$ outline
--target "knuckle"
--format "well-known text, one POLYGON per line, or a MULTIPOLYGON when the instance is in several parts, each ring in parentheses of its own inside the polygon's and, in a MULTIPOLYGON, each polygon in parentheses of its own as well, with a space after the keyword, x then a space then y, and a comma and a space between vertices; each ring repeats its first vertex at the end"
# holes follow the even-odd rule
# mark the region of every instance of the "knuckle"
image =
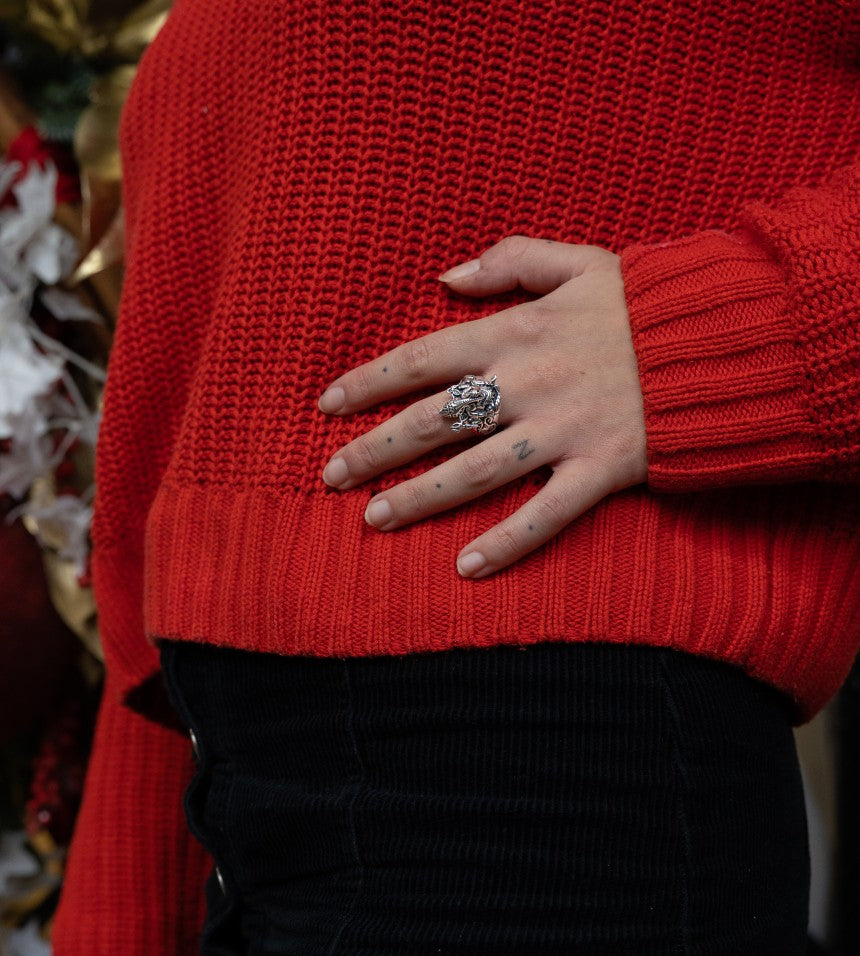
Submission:
POLYGON ((610 266, 614 266, 620 262, 620 257, 611 251, 599 246, 589 245, 584 247, 587 257, 589 267, 596 268, 610 266))
POLYGON ((522 543, 514 533, 508 526, 503 524, 496 527, 493 536, 493 547, 496 554, 504 560, 510 560, 519 556, 522 551, 522 543))
POLYGON ((426 443, 436 440, 439 436, 441 419, 436 408, 427 404, 417 405, 407 423, 408 438, 421 443, 426 443))
POLYGON ((525 343, 533 342, 543 336, 550 320, 550 311, 548 307, 536 302, 514 310, 510 317, 510 332, 517 341, 525 343))
POLYGON ((348 462, 351 473, 354 469, 358 474, 367 474, 374 473, 380 466, 380 454, 374 443, 368 440, 358 440, 350 450, 351 461, 348 462))
POLYGON ((431 366, 431 351, 425 339, 419 338, 403 344, 400 359, 404 371, 411 377, 422 377, 431 366))
POLYGON ((569 520, 568 511, 568 503, 563 496, 557 494, 553 495, 547 495, 534 502, 534 507, 538 523, 553 528, 567 524, 569 520))
POLYGON ((536 380, 544 382, 549 386, 557 387, 569 381, 571 376, 571 368, 570 363, 567 359, 552 358, 534 363, 534 375, 536 380))
POLYGON ((409 482, 402 486, 400 490, 404 497, 404 504, 408 513, 415 515, 419 515, 424 513, 427 506, 427 502, 426 495, 419 482, 409 482))
POLYGON ((467 485, 474 487, 482 487, 492 482, 498 474, 499 468, 499 463, 495 454, 479 447, 472 450, 470 454, 464 457, 462 465, 463 478, 467 485))
POLYGON ((353 379, 350 385, 350 389, 354 402, 358 404, 363 404, 374 391, 375 387, 372 374, 366 366, 361 366, 353 371, 353 379))
POLYGON ((507 259, 513 261, 517 260, 527 253, 531 240, 527 236, 519 234, 515 234, 506 237, 499 243, 497 247, 502 255, 507 259))

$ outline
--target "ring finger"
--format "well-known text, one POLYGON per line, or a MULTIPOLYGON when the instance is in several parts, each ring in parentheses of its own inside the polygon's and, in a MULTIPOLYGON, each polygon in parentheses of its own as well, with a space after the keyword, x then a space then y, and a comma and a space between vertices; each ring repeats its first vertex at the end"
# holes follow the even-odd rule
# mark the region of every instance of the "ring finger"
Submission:
MULTIPOLYGON (((440 416, 439 411, 450 397, 449 393, 442 392, 415 403, 338 451, 323 470, 323 481, 342 490, 351 488, 385 471, 410 461, 435 448, 475 436, 468 430, 457 432, 452 430, 450 422, 440 416)), ((498 423, 503 425, 504 405, 500 409, 498 423)))

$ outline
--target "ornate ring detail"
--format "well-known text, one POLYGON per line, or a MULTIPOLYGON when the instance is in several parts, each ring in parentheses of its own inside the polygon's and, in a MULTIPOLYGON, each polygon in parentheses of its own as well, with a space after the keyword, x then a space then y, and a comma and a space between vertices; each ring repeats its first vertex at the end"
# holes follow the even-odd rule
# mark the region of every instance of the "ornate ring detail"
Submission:
POLYGON ((447 390, 453 397, 440 409, 439 414, 443 417, 456 420, 450 427, 456 432, 469 428, 477 434, 489 434, 497 428, 496 415, 500 405, 500 389, 495 385, 496 379, 495 375, 488 381, 471 374, 463 377, 456 385, 450 386, 447 390))

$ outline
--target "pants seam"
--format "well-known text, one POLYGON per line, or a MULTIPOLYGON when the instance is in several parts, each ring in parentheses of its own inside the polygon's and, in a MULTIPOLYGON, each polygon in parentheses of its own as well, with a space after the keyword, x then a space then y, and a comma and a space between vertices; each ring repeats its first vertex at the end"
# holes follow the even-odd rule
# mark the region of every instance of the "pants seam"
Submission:
POLYGON ((346 911, 329 947, 327 956, 334 956, 346 928, 352 920, 356 911, 358 901, 363 891, 365 870, 359 850, 359 844, 355 822, 354 808, 362 785, 366 783, 366 769, 360 753, 354 727, 354 697, 349 675, 349 661, 343 660, 342 667, 347 700, 348 714, 347 728, 358 770, 352 782, 352 791, 347 810, 353 856, 358 876, 356 889, 349 907, 346 911))
MULTIPOLYGON (((225 862, 228 856, 235 860, 232 843, 225 832, 220 837, 216 830, 203 825, 203 806, 211 791, 215 778, 211 755, 208 749, 207 735, 199 730, 196 718, 181 688, 178 672, 181 668, 175 647, 161 645, 161 666, 170 699, 187 729, 195 733, 199 748, 192 775, 183 793, 182 804, 188 830, 204 848, 210 860, 209 872, 202 889, 205 895, 207 884, 214 882, 216 871, 226 869, 231 879, 235 879, 232 866, 225 862), (199 789, 206 787, 206 795, 199 808, 199 820, 194 805, 194 797, 199 789)), ((230 919, 236 918, 239 904, 238 894, 224 893, 219 887, 221 908, 216 911, 207 901, 205 922, 198 933, 201 953, 209 952, 211 937, 230 919)), ((233 765, 226 765, 229 780, 227 798, 228 808, 233 798, 236 773, 233 765)))

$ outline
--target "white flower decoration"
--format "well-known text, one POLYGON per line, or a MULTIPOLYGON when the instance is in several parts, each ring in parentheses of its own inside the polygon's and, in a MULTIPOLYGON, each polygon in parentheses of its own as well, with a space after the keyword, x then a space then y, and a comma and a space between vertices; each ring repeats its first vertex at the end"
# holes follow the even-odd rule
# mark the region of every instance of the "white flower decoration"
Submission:
POLYGON ((65 494, 37 502, 30 489, 41 479, 50 478, 75 441, 95 447, 101 412, 89 408, 67 366, 73 365, 97 381, 104 382, 105 371, 43 332, 30 314, 35 292, 57 319, 102 322, 102 318, 71 294, 52 286, 70 274, 80 256, 77 241, 53 221, 57 172, 52 163, 30 165, 25 176, 12 185, 22 165, 0 161, 0 198, 11 190, 18 205, 0 210, 0 438, 7 446, 0 454, 0 491, 19 499, 31 497, 8 514, 9 519, 22 515, 43 547, 54 549, 61 558, 74 562, 79 576, 86 571, 94 485, 80 496, 65 494))

